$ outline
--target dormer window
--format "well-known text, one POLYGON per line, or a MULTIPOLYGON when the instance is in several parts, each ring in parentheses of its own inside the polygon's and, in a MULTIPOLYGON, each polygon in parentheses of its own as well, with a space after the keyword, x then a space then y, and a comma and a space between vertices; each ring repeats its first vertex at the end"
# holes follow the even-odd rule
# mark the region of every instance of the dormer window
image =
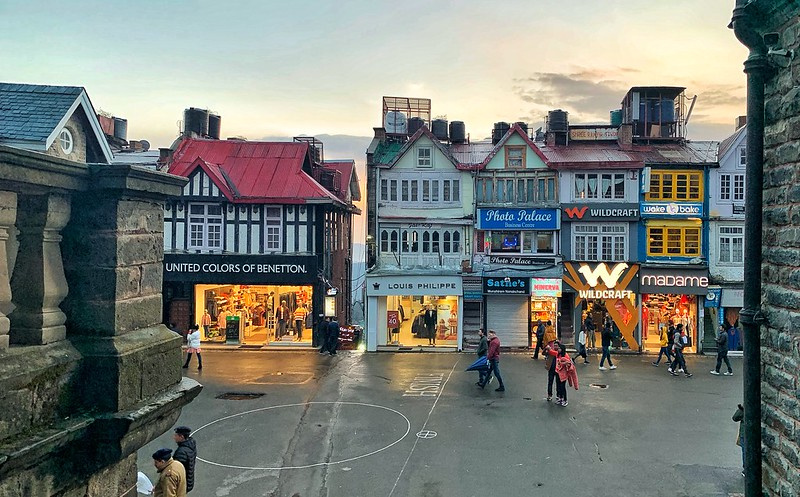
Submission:
POLYGON ((417 147, 417 167, 424 168, 428 168, 432 167, 432 147, 417 147))
POLYGON ((514 169, 525 168, 525 146, 506 146, 505 149, 505 167, 514 169))
POLYGON ((68 154, 72 153, 74 145, 73 137, 70 131, 66 127, 61 130, 58 140, 60 147, 64 154, 68 154))

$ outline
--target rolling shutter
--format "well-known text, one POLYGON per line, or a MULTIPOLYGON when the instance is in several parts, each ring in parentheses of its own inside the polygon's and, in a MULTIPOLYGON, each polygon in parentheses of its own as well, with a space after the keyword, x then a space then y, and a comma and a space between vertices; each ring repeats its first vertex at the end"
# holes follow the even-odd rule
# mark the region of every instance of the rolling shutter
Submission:
POLYGON ((486 295, 486 304, 487 329, 494 329, 503 347, 528 347, 529 306, 527 295, 512 295, 496 296, 486 295))

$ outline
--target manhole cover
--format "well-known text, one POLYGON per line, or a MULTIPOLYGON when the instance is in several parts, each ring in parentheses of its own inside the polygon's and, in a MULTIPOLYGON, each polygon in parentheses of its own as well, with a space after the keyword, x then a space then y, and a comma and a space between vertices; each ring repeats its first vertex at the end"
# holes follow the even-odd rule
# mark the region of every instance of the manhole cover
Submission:
POLYGON ((588 386, 595 388, 602 389, 607 389, 608 387, 608 385, 606 384, 602 384, 592 383, 588 386))
POLYGON ((435 431, 427 430, 422 430, 416 434, 417 437, 423 439, 429 439, 433 438, 437 436, 437 434, 435 431))
POLYGON ((259 398, 265 395, 262 393, 255 393, 233 392, 227 392, 216 396, 217 399, 228 400, 250 400, 259 398))

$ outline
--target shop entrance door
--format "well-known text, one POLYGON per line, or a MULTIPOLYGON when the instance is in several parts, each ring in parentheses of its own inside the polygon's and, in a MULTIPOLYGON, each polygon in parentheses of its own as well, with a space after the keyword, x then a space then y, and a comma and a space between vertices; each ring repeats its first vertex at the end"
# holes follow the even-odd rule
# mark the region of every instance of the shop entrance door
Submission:
POLYGON ((495 329, 503 347, 528 347, 529 332, 529 297, 525 295, 508 295, 504 296, 486 296, 486 309, 487 329, 495 329))

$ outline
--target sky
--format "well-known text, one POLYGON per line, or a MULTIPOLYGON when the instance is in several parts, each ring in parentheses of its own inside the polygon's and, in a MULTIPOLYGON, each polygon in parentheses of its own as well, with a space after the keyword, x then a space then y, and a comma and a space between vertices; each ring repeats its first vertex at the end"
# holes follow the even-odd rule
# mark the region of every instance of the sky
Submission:
POLYGON ((734 118, 745 113, 745 76, 741 70, 748 53, 728 27, 735 0, 506 0, 502 1, 452 0, 223 1, 197 0, 61 0, 1 0, 0 5, 0 81, 85 86, 95 108, 128 119, 128 139, 146 139, 155 147, 169 146, 177 136, 185 107, 209 108, 222 116, 222 135, 261 139, 286 139, 299 135, 314 135, 326 142, 326 158, 355 158, 363 175, 364 154, 375 127, 381 125, 382 95, 431 98, 433 115, 463 121, 472 141, 489 137, 494 121, 527 121, 533 129, 541 125, 548 110, 567 109, 572 124, 606 122, 631 86, 685 86, 687 97, 698 96, 687 130, 689 140, 722 140, 734 131, 734 118))

